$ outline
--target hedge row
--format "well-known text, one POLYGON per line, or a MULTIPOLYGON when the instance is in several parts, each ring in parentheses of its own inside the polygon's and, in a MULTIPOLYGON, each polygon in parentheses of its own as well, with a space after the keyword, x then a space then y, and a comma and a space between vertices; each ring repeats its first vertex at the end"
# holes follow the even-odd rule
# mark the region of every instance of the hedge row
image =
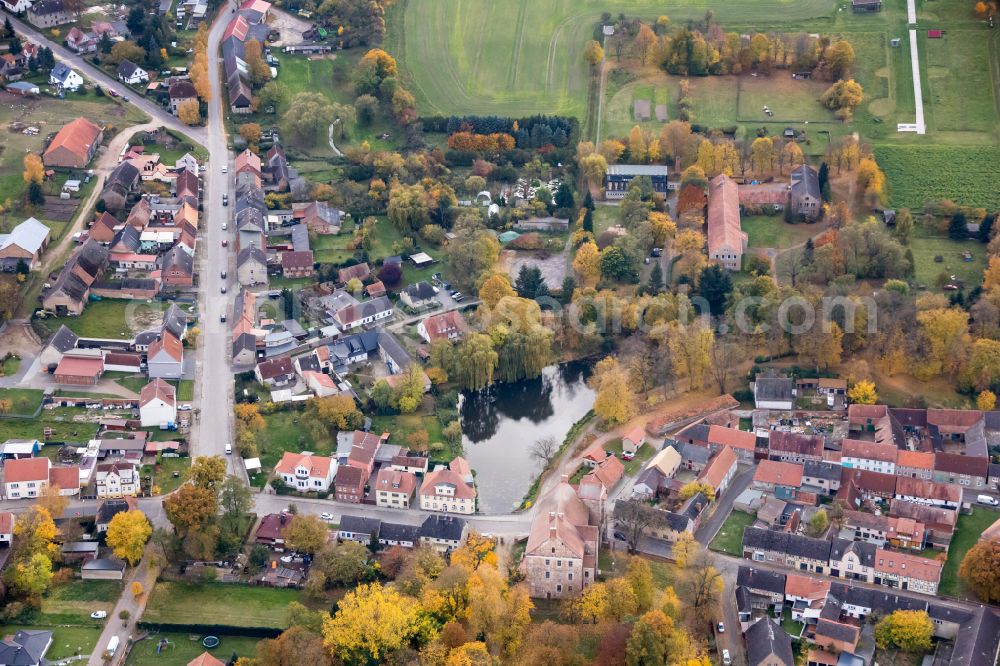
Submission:
POLYGON ((285 630, 274 627, 257 627, 235 626, 219 624, 182 624, 139 621, 136 625, 141 629, 156 630, 169 633, 186 633, 203 635, 226 636, 238 636, 262 638, 275 638, 285 630))

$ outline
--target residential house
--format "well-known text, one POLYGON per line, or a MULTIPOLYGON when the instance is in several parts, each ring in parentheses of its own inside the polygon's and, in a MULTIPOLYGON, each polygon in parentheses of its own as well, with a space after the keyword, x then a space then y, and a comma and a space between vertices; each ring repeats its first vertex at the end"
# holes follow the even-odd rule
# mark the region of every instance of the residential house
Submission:
POLYGON ((467 327, 466 323, 460 312, 452 310, 444 313, 432 315, 420 321, 417 327, 417 332, 425 342, 432 343, 442 340, 455 341, 461 339, 467 327))
POLYGON ((725 446, 711 459, 698 476, 698 480, 711 486, 715 491, 715 496, 720 497, 725 492, 736 473, 738 468, 737 455, 731 447, 725 446))
POLYGON ((41 254, 48 245, 50 229, 32 216, 17 225, 7 234, 0 234, 0 269, 7 272, 14 272, 23 263, 29 270, 33 270, 41 254))
POLYGON ((426 455, 420 455, 413 452, 406 453, 397 455, 392 458, 390 462, 391 469, 422 475, 428 471, 429 459, 426 455))
POLYGON ((415 475, 411 473, 394 469, 390 467, 385 467, 379 470, 375 483, 376 506, 394 508, 409 508, 411 500, 416 489, 417 483, 415 475))
POLYGON ((893 498, 915 503, 954 509, 958 509, 962 503, 963 493, 962 486, 955 484, 930 481, 905 477, 897 477, 893 498))
POLYGON ((293 218, 306 225, 310 233, 315 233, 319 235, 334 235, 339 233, 341 229, 341 211, 331 207, 325 202, 314 201, 309 203, 292 203, 293 218))
POLYGON ((244 286, 266 285, 268 283, 267 262, 266 256, 262 250, 255 246, 241 248, 238 254, 236 263, 237 269, 237 277, 240 284, 244 286))
POLYGON ((296 371, 292 360, 288 357, 274 357, 261 362, 254 369, 254 373, 257 381, 265 387, 274 388, 284 387, 295 383, 296 379, 296 371))
POLYGON ((70 10, 62 0, 35 0, 27 10, 27 21, 37 28, 51 28, 73 22, 77 17, 74 11, 70 10))
POLYGON ((12 14, 19 15, 28 10, 31 6, 33 0, 2 0, 3 9, 12 14))
POLYGON ((754 527, 745 527, 743 535, 743 557, 758 562, 771 562, 799 570, 822 574, 827 572, 830 564, 831 542, 824 539, 817 539, 787 532, 754 527))
POLYGON ((753 462, 756 448, 756 437, 754 433, 718 425, 710 425, 708 432, 708 445, 713 453, 727 447, 733 449, 739 459, 744 462, 753 462))
POLYGON ((380 537, 382 523, 379 519, 345 514, 346 515, 342 515, 338 527, 337 538, 343 541, 355 541, 367 545, 380 537))
POLYGON ((101 534, 106 533, 109 525, 114 516, 120 513, 126 512, 134 508, 134 499, 130 498, 122 499, 107 499, 100 503, 95 516, 95 526, 98 533, 101 534))
POLYGON ((147 354, 147 372, 150 378, 179 379, 183 376, 183 346, 181 340, 168 330, 164 330, 157 339, 150 343, 147 354))
POLYGON ((925 480, 934 480, 934 476, 935 454, 931 452, 915 451, 904 449, 898 451, 895 471, 896 475, 925 480))
POLYGON ((180 106, 191 99, 197 100, 197 93, 195 87, 190 81, 180 80, 171 84, 169 88, 169 110, 172 115, 178 115, 180 106))
POLYGON ((664 510, 636 500, 630 500, 624 501, 620 499, 615 502, 613 517, 615 526, 624 527, 633 524, 634 516, 639 515, 638 524, 642 524, 641 533, 644 537, 672 543, 677 541, 681 534, 694 532, 694 524, 691 518, 683 513, 664 510))
POLYGON ((176 388, 162 379, 155 378, 143 387, 140 392, 139 404, 140 422, 143 427, 163 427, 177 422, 177 409, 176 388))
POLYGON ((771 460, 761 460, 755 472, 752 485, 754 489, 773 494, 778 500, 793 501, 802 484, 803 468, 801 464, 771 460))
POLYGON ((781 626, 768 617, 761 617, 748 628, 745 635, 747 648, 748 666, 796 666, 790 637, 781 626))
POLYGON ((127 496, 137 496, 140 491, 140 482, 138 468, 135 464, 122 461, 98 464, 95 470, 96 493, 99 498, 121 498, 127 496))
POLYGON ((310 250, 303 251, 288 251, 280 253, 280 261, 283 278, 302 278, 311 277, 314 272, 314 253, 310 250))
POLYGON ((665 478, 673 478, 682 463, 681 456, 673 446, 666 446, 655 454, 645 466, 645 469, 655 469, 665 478))
POLYGON ((248 148, 240 153, 238 153, 234 159, 234 174, 249 172, 260 178, 261 174, 261 160, 259 156, 248 148))
POLYGON ((804 163, 792 171, 790 182, 790 212, 795 215, 800 216, 812 221, 820 218, 823 213, 823 204, 817 171, 804 163))
POLYGON ((874 569, 874 582, 881 585, 919 592, 936 596, 944 562, 902 552, 878 549, 874 569))
POLYGON ((336 500, 340 502, 359 503, 363 501, 365 493, 364 490, 368 477, 362 469, 348 465, 342 465, 338 467, 335 478, 335 494, 336 500))
MULTIPOLYGON (((140 174, 138 168, 130 162, 124 161, 115 168, 105 181, 101 194, 101 198, 105 203, 106 210, 110 211, 115 214, 122 212, 126 207, 130 195, 140 183, 140 174)), ((128 224, 133 224, 132 220, 127 220, 128 224)))
POLYGON ((51 462, 47 457, 12 460, 8 460, 4 465, 3 483, 4 487, 4 497, 9 500, 38 497, 49 482, 51 462))
POLYGON ((700 472, 707 463, 711 455, 710 449, 706 446, 702 446, 690 443, 686 443, 681 448, 680 453, 684 469, 700 472))
POLYGON ((97 49, 98 41, 97 36, 91 32, 85 32, 75 26, 67 33, 66 40, 66 46, 79 54, 93 53, 97 49))
POLYGON ((300 492, 311 492, 324 493, 328 492, 338 471, 337 461, 330 457, 314 455, 308 452, 298 453, 285 451, 279 463, 275 467, 275 472, 290 489, 300 492))
POLYGON ((283 147, 276 141, 265 157, 265 162, 262 166, 261 172, 262 178, 266 184, 266 190, 278 192, 289 192, 292 174, 289 168, 283 147))
POLYGON ((622 438, 622 456, 629 459, 635 456, 642 445, 646 443, 646 434, 643 424, 638 424, 627 431, 622 438))
POLYGON ((599 538, 598 528, 590 523, 591 514, 569 484, 564 480, 539 503, 531 527, 521 566, 531 596, 538 598, 572 598, 577 596, 596 579, 599 538))
POLYGON ((837 498, 847 503, 850 508, 858 508, 866 500, 878 501, 892 498, 896 489, 897 477, 887 474, 858 469, 852 469, 844 467, 841 473, 840 489, 838 491, 837 498))
POLYGON ((160 267, 162 280, 164 287, 193 287, 194 273, 194 257, 186 251, 179 245, 175 245, 162 258, 160 267))
POLYGON ((830 576, 850 580, 857 580, 871 583, 874 579, 874 567, 876 554, 878 546, 869 542, 836 538, 831 541, 830 566, 830 576))
POLYGON ((802 484, 803 488, 818 494, 834 495, 840 487, 842 472, 841 465, 827 461, 819 462, 808 460, 803 463, 802 484))
POLYGON ((424 280, 417 283, 409 285, 400 291, 400 300, 405 304, 411 308, 423 308, 439 304, 436 298, 437 290, 424 280))
POLYGON ((785 462, 803 464, 807 461, 813 461, 818 462, 823 460, 824 438, 820 435, 811 435, 781 431, 776 430, 769 433, 768 442, 768 454, 771 459, 785 462))
POLYGON ((786 377, 757 377, 753 386, 756 409, 792 410, 794 406, 794 380, 786 377))
POLYGON ((411 525, 399 524, 383 522, 379 531, 378 542, 381 545, 386 547, 399 546, 405 548, 414 548, 420 541, 420 527, 411 525))
POLYGON ((844 439, 842 443, 841 456, 841 463, 844 468, 864 470, 886 474, 894 475, 899 450, 894 443, 888 442, 883 443, 850 439, 844 439))
POLYGON ((149 82, 149 76, 148 72, 126 58, 119 65, 116 72, 118 80, 128 85, 137 85, 149 82))
MULTIPOLYGON (((285 542, 284 535, 285 530, 295 517, 291 514, 284 511, 278 513, 268 514, 262 517, 259 525, 255 531, 255 542, 269 547, 279 551, 283 551, 285 542)), ((346 519, 347 515, 342 518, 346 519)))
MULTIPOLYGON (((83 169, 92 160, 98 149, 103 138, 103 129, 89 120, 80 117, 64 125, 49 144, 43 154, 43 164, 48 167, 61 167, 71 169, 83 169)), ((79 75, 67 68, 62 74, 68 85, 72 85, 73 80, 70 74, 79 79, 79 75)), ((57 65, 53 73, 61 66, 57 65)))
POLYGON ((741 230, 738 185, 725 174, 720 174, 711 180, 709 184, 707 219, 707 233, 708 255, 710 260, 717 261, 727 270, 740 271, 743 254, 747 247, 748 235, 741 230))
POLYGON ((442 553, 447 553, 459 547, 464 542, 467 531, 467 525, 464 520, 454 516, 433 515, 426 517, 420 528, 419 535, 421 544, 426 545, 442 553))
MULTIPOLYGON (((55 663, 44 658, 53 641, 53 632, 46 630, 18 630, 12 636, 8 636, 0 642, 0 663, 4 666, 39 666, 55 663)), ((44 2, 48 0, 40 0, 44 2)))
POLYGON ((598 525, 604 524, 606 503, 612 491, 622 478, 625 472, 622 462, 616 457, 612 455, 607 457, 595 465, 592 470, 581 478, 577 490, 577 494, 587 507, 591 514, 590 522, 598 525))
POLYGON ((339 269, 337 280, 338 284, 346 285, 351 279, 357 279, 363 282, 368 279, 371 273, 370 267, 367 263, 364 262, 339 269))
POLYGON ((979 491, 989 488, 989 457, 968 455, 957 453, 939 451, 934 454, 934 467, 933 480, 942 483, 957 484, 963 487, 979 491))
POLYGON ((49 85, 55 86, 62 92, 76 92, 84 85, 84 81, 81 75, 64 63, 59 62, 51 70, 49 76, 49 85))
POLYGON ((91 225, 88 233, 88 237, 101 243, 109 243, 116 237, 116 229, 120 224, 116 218, 108 212, 103 212, 91 225))
POLYGON ((440 465, 426 475, 419 491, 420 509, 427 511, 439 511, 451 513, 472 514, 476 512, 476 491, 473 477, 464 460, 460 457, 453 460, 447 468, 440 465))

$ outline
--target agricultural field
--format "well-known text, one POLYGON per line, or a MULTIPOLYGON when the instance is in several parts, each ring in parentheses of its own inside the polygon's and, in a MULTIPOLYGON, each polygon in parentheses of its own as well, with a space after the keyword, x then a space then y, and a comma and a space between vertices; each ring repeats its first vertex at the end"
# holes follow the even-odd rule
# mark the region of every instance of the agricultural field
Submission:
POLYGON ((1000 194, 990 170, 985 165, 997 164, 1000 159, 1000 147, 990 145, 970 146, 888 146, 880 145, 875 148, 876 157, 889 182, 889 194, 891 206, 921 209, 925 201, 949 199, 967 205, 981 206, 990 209, 1000 207, 1000 194))

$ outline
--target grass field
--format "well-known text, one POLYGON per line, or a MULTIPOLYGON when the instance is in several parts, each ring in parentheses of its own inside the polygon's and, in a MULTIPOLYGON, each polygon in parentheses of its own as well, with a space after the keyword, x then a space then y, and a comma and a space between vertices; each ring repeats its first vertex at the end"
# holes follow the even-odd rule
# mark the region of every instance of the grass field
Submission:
POLYGON ((152 476, 152 486, 159 489, 159 494, 165 495, 179 488, 186 481, 186 475, 191 463, 191 459, 187 457, 162 458, 156 470, 153 465, 143 465, 141 469, 141 477, 152 476), (176 478, 173 473, 176 472, 180 473, 176 478))
POLYGON ((87 655, 93 651, 101 634, 101 629, 97 626, 41 626, 19 625, 0 625, 0 633, 6 636, 14 634, 20 630, 53 630, 53 642, 45 656, 48 661, 57 660, 80 655, 87 655))
POLYGON ((783 216, 749 216, 741 218, 741 227, 749 236, 748 247, 785 249, 804 242, 809 238, 819 233, 817 226, 808 224, 789 224, 785 222, 783 216))
POLYGON ((958 576, 958 570, 965 555, 976 543, 984 530, 995 522, 1000 517, 1000 513, 977 505, 969 515, 959 514, 957 527, 950 546, 947 560, 943 570, 939 590, 942 595, 972 598, 972 593, 958 576))
MULTIPOLYGON (((707 5, 701 0, 675 0, 667 3, 650 0, 553 0, 504 2, 476 0, 410 0, 390 8, 386 49, 400 61, 404 78, 417 97, 420 114, 476 113, 521 116, 537 113, 554 113, 584 116, 588 86, 588 69, 581 55, 604 11, 651 18, 667 13, 674 23, 703 18, 707 5)), ((831 15, 832 5, 824 0, 754 0, 711 5, 718 22, 738 24, 800 21, 831 15)))
POLYGON ((742 556, 742 540, 744 528, 754 523, 756 517, 744 512, 734 510, 722 525, 719 532, 710 545, 710 549, 738 557, 742 556))
MULTIPOLYGON (((126 666, 184 666, 206 651, 200 642, 201 636, 194 637, 188 634, 158 633, 145 640, 136 643, 125 662, 126 666), (157 655, 157 647, 161 639, 167 639, 167 645, 157 655)), ((255 654, 256 644, 260 639, 248 637, 220 636, 221 644, 209 652, 214 656, 224 662, 228 662, 234 653, 240 657, 251 657, 255 654)))
POLYGON ((910 246, 914 257, 916 281, 932 290, 938 291, 938 276, 943 273, 949 276, 955 275, 963 282, 967 291, 981 284, 983 279, 983 272, 986 266, 986 245, 973 240, 961 242, 945 238, 936 237, 934 238, 912 238, 910 246), (963 262, 962 253, 968 251, 974 257, 972 262, 963 262), (942 263, 935 263, 934 258, 940 254, 943 258, 942 263))
MULTIPOLYGON (((64 441, 85 442, 96 434, 98 427, 96 422, 89 423, 74 421, 74 416, 80 415, 82 411, 72 408, 59 408, 50 410, 43 410, 37 419, 20 419, 14 418, 0 419, 0 442, 9 439, 43 439, 44 428, 51 427, 54 433, 50 441, 64 441)), ((51 457, 55 455, 58 447, 43 447, 43 455, 51 457)))
POLYGON ((57 331, 60 325, 65 325, 80 336, 85 337, 110 338, 131 338, 137 333, 159 325, 162 319, 162 313, 165 308, 164 304, 156 301, 148 303, 141 301, 105 299, 88 303, 81 315, 49 319, 46 323, 52 331, 57 331))
POLYGON ((42 401, 44 391, 37 389, 4 388, 0 390, 0 400, 7 400, 11 402, 10 414, 30 415, 34 413, 42 401))
POLYGON ((1000 207, 1000 191, 995 186, 994 180, 982 165, 1000 163, 1000 148, 990 145, 973 146, 877 146, 875 151, 877 160, 885 172, 890 184, 889 191, 891 205, 898 207, 921 208, 926 201, 948 199, 962 204, 980 206, 991 209, 1000 207))
POLYGON ((161 582, 156 585, 142 619, 149 622, 196 624, 226 624, 234 626, 254 626, 283 628, 287 626, 287 604, 299 600, 299 593, 295 590, 225 584, 198 584, 167 582, 161 582))
POLYGON ((285 451, 298 451, 309 450, 320 455, 329 455, 335 446, 333 438, 328 436, 320 440, 314 439, 310 430, 301 424, 303 416, 302 412, 296 411, 274 412, 265 416, 266 427, 258 435, 261 462, 264 468, 273 468, 285 451))

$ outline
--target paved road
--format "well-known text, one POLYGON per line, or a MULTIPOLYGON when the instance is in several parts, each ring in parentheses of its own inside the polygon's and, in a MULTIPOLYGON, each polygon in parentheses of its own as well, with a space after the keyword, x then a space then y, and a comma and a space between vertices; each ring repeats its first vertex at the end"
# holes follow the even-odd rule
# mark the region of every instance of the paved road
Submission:
MULTIPOLYGON (((233 254, 234 242, 224 249, 221 244, 224 237, 233 242, 232 232, 221 229, 229 216, 229 208, 222 206, 222 195, 230 192, 231 176, 222 172, 223 166, 229 166, 231 161, 226 138, 223 113, 225 97, 220 83, 219 58, 209 57, 209 77, 212 82, 212 100, 208 107, 206 146, 210 156, 203 187, 203 214, 199 252, 199 293, 201 337, 198 344, 195 394, 199 412, 193 426, 191 448, 193 455, 225 455, 225 446, 233 443, 233 382, 230 363, 229 325, 220 321, 222 314, 230 315, 233 293, 236 289, 233 254), (227 270, 228 280, 223 280, 220 273, 227 270), (221 294, 222 286, 227 286, 227 294, 221 294)), ((208 53, 217 55, 226 25, 232 16, 222 8, 210 31, 208 53)), ((245 480, 245 472, 234 455, 226 456, 231 471, 245 480)))
MULTIPOLYGON (((94 651, 87 662, 87 666, 105 666, 104 653, 113 636, 119 637, 119 646, 116 651, 116 658, 121 659, 124 655, 128 638, 139 633, 136 627, 155 583, 158 572, 150 570, 148 564, 150 557, 145 557, 136 568, 132 569, 126 578, 122 595, 109 615, 94 651), (131 584, 137 581, 142 584, 144 593, 137 598, 131 593, 131 584), (123 621, 118 617, 122 611, 127 611, 129 615, 128 619, 123 621)), ((110 663, 116 664, 121 663, 117 660, 110 663)))
POLYGON ((735 499, 749 486, 753 479, 755 467, 751 466, 738 472, 718 502, 712 516, 700 526, 695 535, 698 542, 707 547, 731 513, 735 499))
POLYGON ((186 126, 160 106, 148 100, 107 74, 87 60, 50 39, 13 15, 7 15, 16 31, 36 43, 46 45, 51 48, 56 59, 74 67, 82 75, 105 88, 129 97, 129 103, 146 113, 159 125, 182 133, 204 146, 208 133, 206 128, 190 127, 186 126))

